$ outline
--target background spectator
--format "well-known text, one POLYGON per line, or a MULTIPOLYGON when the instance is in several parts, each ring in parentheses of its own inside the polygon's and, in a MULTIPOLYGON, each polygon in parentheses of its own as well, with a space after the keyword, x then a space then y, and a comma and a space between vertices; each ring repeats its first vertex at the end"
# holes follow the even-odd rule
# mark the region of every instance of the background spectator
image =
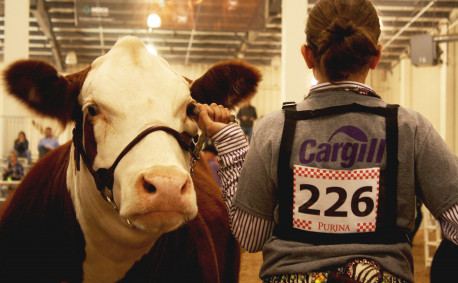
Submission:
POLYGON ((58 140, 54 137, 52 133, 52 129, 48 126, 45 130, 45 137, 40 140, 38 146, 39 156, 40 158, 47 153, 53 149, 59 146, 59 144, 58 140))
POLYGON ((24 169, 22 165, 16 160, 18 156, 16 152, 11 152, 9 158, 8 164, 6 168, 4 169, 3 174, 3 179, 6 180, 21 180, 24 175, 24 169))
POLYGON ((250 101, 246 101, 244 105, 239 110, 238 115, 237 113, 237 118, 240 122, 240 125, 243 131, 247 137, 249 143, 251 139, 254 122, 257 118, 257 115, 256 110, 254 106, 251 106, 250 101))
POLYGON ((31 162, 31 153, 29 149, 29 143, 24 132, 22 130, 20 133, 19 131, 18 137, 14 142, 14 149, 19 157, 23 158, 27 158, 29 165, 31 162))

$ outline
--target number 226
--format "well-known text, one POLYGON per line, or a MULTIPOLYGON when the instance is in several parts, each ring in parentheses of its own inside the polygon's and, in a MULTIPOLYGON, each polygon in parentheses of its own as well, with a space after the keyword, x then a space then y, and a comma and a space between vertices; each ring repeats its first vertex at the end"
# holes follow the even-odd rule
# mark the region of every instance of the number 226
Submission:
MULTIPOLYGON (((356 190, 353 195, 351 199, 351 209, 354 215, 361 217, 366 216, 370 214, 374 208, 374 201, 369 197, 361 197, 361 194, 365 192, 372 192, 372 186, 365 186, 356 190), (365 203, 365 209, 360 211, 359 207, 359 203, 365 203)), ((339 217, 347 217, 347 211, 338 211, 339 208, 344 204, 347 197, 347 193, 345 189, 340 187, 326 187, 326 194, 334 193, 338 194, 338 198, 336 202, 330 207, 324 211, 324 216, 339 217)), ((318 188, 312 185, 308 184, 300 184, 300 191, 307 190, 311 192, 311 196, 309 200, 299 207, 298 211, 301 213, 315 215, 320 215, 320 210, 311 208, 310 207, 318 201, 320 193, 318 188)))

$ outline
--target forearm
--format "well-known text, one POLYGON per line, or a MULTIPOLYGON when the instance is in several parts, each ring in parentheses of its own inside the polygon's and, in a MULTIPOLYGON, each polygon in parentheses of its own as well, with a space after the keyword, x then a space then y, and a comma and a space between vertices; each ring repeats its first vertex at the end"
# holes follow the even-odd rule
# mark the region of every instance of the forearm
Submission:
POLYGON ((232 209, 238 182, 238 178, 248 149, 248 145, 242 131, 239 126, 235 124, 231 124, 221 130, 212 137, 218 150, 218 159, 221 166, 218 171, 218 175, 221 180, 223 188, 223 199, 229 213, 232 209))
POLYGON ((214 140, 219 152, 219 161, 222 166, 218 172, 223 188, 223 199, 227 208, 229 216, 229 223, 233 234, 243 248, 250 252, 256 252, 261 250, 265 242, 271 236, 274 225, 273 221, 257 217, 247 213, 237 208, 234 203, 238 182, 238 178, 240 174, 245 157, 248 150, 248 144, 240 127, 235 123, 224 128, 213 136, 214 140))

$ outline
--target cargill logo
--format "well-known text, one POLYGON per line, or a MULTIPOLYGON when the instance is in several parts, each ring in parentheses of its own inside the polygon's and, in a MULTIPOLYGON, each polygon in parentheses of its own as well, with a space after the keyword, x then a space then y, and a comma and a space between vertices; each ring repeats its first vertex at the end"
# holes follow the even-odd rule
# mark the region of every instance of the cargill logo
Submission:
POLYGON ((366 134, 360 129, 356 127, 348 125, 340 128, 335 131, 326 143, 317 144, 316 140, 311 139, 303 142, 300 149, 299 161, 303 164, 307 164, 313 162, 336 162, 337 160, 341 160, 341 166, 344 168, 352 167, 356 161, 360 162, 375 163, 381 163, 385 150, 386 144, 386 140, 373 138, 369 140, 366 134), (336 135, 346 135, 355 141, 353 142, 331 142, 336 135))

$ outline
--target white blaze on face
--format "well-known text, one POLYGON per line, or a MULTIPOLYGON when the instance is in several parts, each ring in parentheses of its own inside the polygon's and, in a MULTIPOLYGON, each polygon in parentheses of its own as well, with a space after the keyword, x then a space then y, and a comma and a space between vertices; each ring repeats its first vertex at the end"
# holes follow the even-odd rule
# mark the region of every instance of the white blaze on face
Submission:
MULTIPOLYGON (((191 100, 189 84, 168 65, 162 58, 152 55, 141 41, 133 37, 124 37, 107 54, 94 61, 84 84, 80 97, 85 118, 92 121, 97 148, 97 153, 93 166, 95 170, 99 168, 109 168, 126 145, 131 141, 143 130, 151 126, 160 125, 167 126, 179 132, 186 132, 194 136, 197 132, 197 124, 186 115, 186 109, 191 100), (89 106, 96 104, 98 109, 97 115, 92 117, 88 112, 89 106)), ((197 214, 195 194, 189 172, 189 154, 183 150, 173 136, 161 131, 157 131, 150 134, 137 144, 121 161, 116 168, 114 176, 114 192, 115 200, 120 207, 120 214, 129 219, 138 227, 154 232, 167 232, 176 228, 197 214)))

